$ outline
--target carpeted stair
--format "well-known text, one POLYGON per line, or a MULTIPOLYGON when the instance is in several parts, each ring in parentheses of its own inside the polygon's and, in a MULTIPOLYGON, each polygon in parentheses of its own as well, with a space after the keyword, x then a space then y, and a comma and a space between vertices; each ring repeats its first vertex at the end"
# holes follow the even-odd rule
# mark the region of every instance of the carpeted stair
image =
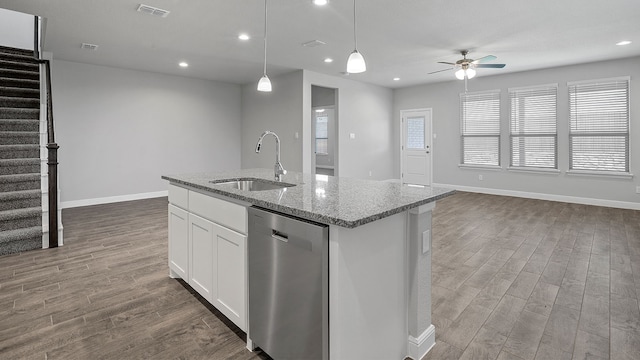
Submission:
POLYGON ((15 253, 35 249, 42 247, 42 207, 40 145, 40 124, 39 117, 40 99, 39 66, 33 59, 33 52, 25 50, 0 47, 0 255, 15 253))

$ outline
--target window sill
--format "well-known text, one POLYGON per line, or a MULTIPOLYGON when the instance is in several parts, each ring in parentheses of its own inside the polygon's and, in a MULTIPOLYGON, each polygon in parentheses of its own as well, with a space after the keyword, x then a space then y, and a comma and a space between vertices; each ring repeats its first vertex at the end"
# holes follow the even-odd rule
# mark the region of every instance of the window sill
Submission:
POLYGON ((623 173, 594 171, 574 170, 569 170, 565 173, 570 176, 583 176, 604 177, 620 179, 631 179, 635 176, 630 173, 623 173))
POLYGON ((557 169, 543 168, 539 168, 517 167, 508 167, 507 170, 510 171, 514 172, 531 173, 535 173, 553 175, 557 175, 561 174, 561 171, 557 169))
POLYGON ((502 167, 501 166, 485 165, 479 165, 463 164, 459 164, 458 167, 464 169, 480 169, 484 170, 501 171, 502 167))

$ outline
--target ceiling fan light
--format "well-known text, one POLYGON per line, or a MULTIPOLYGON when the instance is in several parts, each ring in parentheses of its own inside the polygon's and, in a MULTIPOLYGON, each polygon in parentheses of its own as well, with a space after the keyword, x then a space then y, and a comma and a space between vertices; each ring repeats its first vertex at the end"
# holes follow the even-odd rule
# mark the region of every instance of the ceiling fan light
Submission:
POLYGON ((464 69, 460 69, 455 72, 455 74, 456 78, 460 80, 464 80, 465 76, 465 71, 464 69))
POLYGON ((361 73, 366 71, 366 65, 365 60, 361 53, 356 50, 354 50, 348 58, 347 65, 347 73, 361 73))
POLYGON ((265 73, 262 78, 259 81, 257 86, 257 90, 263 92, 270 92, 272 91, 272 87, 271 82, 267 75, 265 73))
POLYGON ((470 68, 466 70, 466 74, 468 79, 472 79, 476 75, 476 71, 472 68, 470 68))

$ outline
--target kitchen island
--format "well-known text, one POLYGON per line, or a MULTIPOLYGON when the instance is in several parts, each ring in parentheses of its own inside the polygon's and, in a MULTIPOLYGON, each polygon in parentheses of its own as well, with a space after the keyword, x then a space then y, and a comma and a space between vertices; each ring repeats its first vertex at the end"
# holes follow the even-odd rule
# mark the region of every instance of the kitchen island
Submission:
POLYGON ((246 207, 255 206, 280 214, 329 226, 328 255, 328 351, 323 358, 338 359, 403 359, 408 356, 418 360, 435 344, 435 330, 431 322, 431 213, 437 200, 452 194, 452 190, 428 187, 410 187, 396 183, 296 173, 285 174, 281 181, 289 187, 262 191, 249 191, 231 187, 220 182, 241 179, 260 179, 273 182, 273 169, 247 169, 227 172, 171 175, 161 177, 170 182, 169 201, 169 263, 171 276, 182 278, 247 333, 247 348, 252 349, 250 313, 248 315, 246 245, 248 229, 246 207), (217 247, 219 253, 211 266, 203 257, 208 251, 207 230, 214 234, 211 239, 224 238, 225 242, 217 247))

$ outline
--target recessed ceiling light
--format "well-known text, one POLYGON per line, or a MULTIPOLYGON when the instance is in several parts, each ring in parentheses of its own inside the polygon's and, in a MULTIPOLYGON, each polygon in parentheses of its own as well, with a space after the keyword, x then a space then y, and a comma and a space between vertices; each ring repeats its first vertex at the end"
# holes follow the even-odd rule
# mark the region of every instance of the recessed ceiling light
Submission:
POLYGON ((180 67, 185 68, 189 66, 188 63, 183 61, 184 62, 180 62, 179 65, 180 67))
POLYGON ((619 41, 621 42, 616 43, 616 45, 621 46, 628 45, 632 43, 631 41, 625 40, 623 41, 619 41))
POLYGON ((312 3, 315 5, 319 6, 323 6, 328 4, 329 0, 312 0, 312 3))
POLYGON ((247 34, 243 33, 238 35, 238 39, 245 41, 250 39, 250 36, 247 34))
POLYGON ((324 61, 326 63, 332 63, 333 61, 333 59, 331 58, 325 58, 324 61))
POLYGON ((395 77, 394 79, 393 77, 393 81, 398 81, 401 79, 399 77, 395 77))

